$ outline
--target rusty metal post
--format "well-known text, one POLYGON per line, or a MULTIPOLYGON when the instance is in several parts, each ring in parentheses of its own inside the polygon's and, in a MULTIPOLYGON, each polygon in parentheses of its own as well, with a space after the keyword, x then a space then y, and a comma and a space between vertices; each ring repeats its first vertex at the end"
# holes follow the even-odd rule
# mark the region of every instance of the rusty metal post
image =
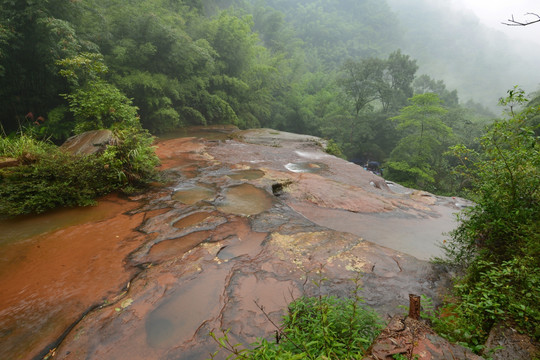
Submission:
POLYGON ((411 318, 415 320, 419 320, 420 318, 421 298, 420 296, 412 294, 409 294, 410 303, 409 308, 409 318, 411 318))

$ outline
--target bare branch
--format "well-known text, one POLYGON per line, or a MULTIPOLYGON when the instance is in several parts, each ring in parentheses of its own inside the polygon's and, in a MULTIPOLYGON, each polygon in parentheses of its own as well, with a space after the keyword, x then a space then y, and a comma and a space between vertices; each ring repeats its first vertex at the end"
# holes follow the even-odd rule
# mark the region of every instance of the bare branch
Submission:
POLYGON ((515 20, 514 16, 512 15, 511 19, 508 19, 507 22, 503 22, 502 24, 509 26, 527 26, 535 23, 539 23, 540 21, 540 15, 539 15, 535 13, 526 13, 525 16, 533 16, 537 18, 538 19, 522 21, 515 20))

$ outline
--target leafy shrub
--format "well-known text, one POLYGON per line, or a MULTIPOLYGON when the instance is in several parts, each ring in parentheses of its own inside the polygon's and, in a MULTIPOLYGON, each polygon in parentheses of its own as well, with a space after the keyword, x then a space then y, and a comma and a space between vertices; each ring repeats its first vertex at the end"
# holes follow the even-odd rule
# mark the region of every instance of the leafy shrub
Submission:
POLYGON ((382 328, 382 323, 378 316, 371 310, 360 305, 361 299, 357 297, 353 299, 349 298, 342 299, 331 296, 322 296, 310 297, 304 296, 289 304, 288 313, 284 318, 278 337, 280 341, 272 342, 262 339, 251 345, 254 349, 240 349, 238 345, 231 345, 226 332, 222 338, 216 338, 215 334, 211 334, 221 347, 231 352, 229 358, 238 359, 281 359, 285 360, 298 359, 360 359, 382 328))
POLYGON ((331 155, 342 158, 345 158, 345 156, 339 146, 334 140, 330 139, 331 140, 328 140, 325 150, 325 152, 331 155))
POLYGON ((116 130, 117 144, 109 147, 102 155, 76 156, 66 154, 54 146, 23 138, 7 140, 1 138, 0 145, 1 153, 17 155, 11 148, 21 149, 26 148, 33 152, 31 156, 35 161, 27 165, 4 169, 0 169, 0 214, 12 216, 29 213, 38 213, 60 206, 85 206, 94 204, 95 198, 118 189, 122 189, 130 192, 143 186, 157 175, 155 167, 159 162, 151 146, 152 138, 146 131, 133 128, 116 130))
POLYGON ((69 108, 76 120, 76 124, 74 128, 75 133, 81 133, 90 130, 105 128, 134 126, 138 123, 137 114, 137 108, 132 105, 132 101, 119 91, 114 85, 110 84, 103 80, 97 80, 88 83, 86 86, 76 89, 73 93, 64 95, 69 104, 69 108))
POLYGON ((107 168, 104 159, 95 156, 81 157, 74 157, 64 153, 59 150, 55 150, 49 154, 33 164, 0 170, 0 213, 10 216, 29 213, 39 213, 60 206, 85 206, 94 204, 94 199, 99 196, 111 191, 120 185, 111 170, 107 168))
POLYGON ((4 157, 17 158, 21 163, 28 162, 29 157, 34 158, 40 157, 50 152, 54 145, 44 141, 39 141, 24 133, 17 136, 12 136, 6 137, 0 136, 0 156, 4 157))
MULTIPOLYGON (((446 262, 460 270, 463 276, 457 280, 453 293, 455 301, 441 310, 447 315, 434 321, 440 331, 452 340, 462 342, 479 352, 492 326, 500 320, 509 321, 517 325, 518 329, 536 338, 540 337, 536 327, 540 320, 539 288, 540 282, 540 192, 540 141, 533 128, 527 125, 527 118, 531 116, 531 108, 517 114, 511 106, 511 118, 495 123, 481 139, 482 153, 477 153, 462 146, 454 147, 454 153, 461 161, 460 172, 471 179, 472 195, 476 205, 459 215, 460 225, 452 233, 452 239, 442 246, 447 256, 446 262)), ((522 90, 510 90, 508 98, 501 100, 501 104, 518 104, 525 101, 522 90)))
POLYGON ((153 138, 147 130, 134 128, 132 127, 114 131, 117 142, 115 145, 108 147, 101 157, 108 165, 110 168, 115 170, 119 180, 125 184, 128 183, 132 186, 138 187, 144 185, 150 180, 155 178, 157 173, 155 167, 159 164, 159 160, 156 155, 152 146, 153 138))
POLYGON ((435 311, 429 306, 430 302, 428 298, 423 298, 423 303, 428 304, 427 309, 422 315, 431 321, 434 330, 452 342, 457 342, 478 352, 484 349, 484 344, 492 326, 501 321, 507 321, 533 337, 540 338, 537 327, 540 322, 540 308, 537 301, 540 296, 540 269, 533 265, 535 260, 531 258, 515 259, 498 265, 487 261, 478 261, 474 263, 467 276, 459 280, 454 287, 454 295, 458 301, 449 303, 435 311))

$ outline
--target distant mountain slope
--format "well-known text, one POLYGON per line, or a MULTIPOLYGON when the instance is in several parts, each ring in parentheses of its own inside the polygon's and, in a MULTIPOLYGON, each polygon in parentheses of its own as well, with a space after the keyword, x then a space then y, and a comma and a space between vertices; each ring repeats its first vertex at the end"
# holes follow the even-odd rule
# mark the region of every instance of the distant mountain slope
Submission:
POLYGON ((450 88, 457 88, 462 100, 474 99, 493 109, 499 97, 505 95, 506 91, 516 85, 521 85, 528 93, 537 90, 540 82, 540 74, 538 66, 540 59, 540 51, 534 43, 526 44, 511 40, 505 34, 493 30, 481 24, 476 16, 471 13, 459 12, 453 9, 447 1, 439 0, 386 0, 398 18, 404 32, 402 50, 418 60, 420 67, 419 73, 426 73, 433 77, 443 79, 450 88))
POLYGON ((528 92, 536 91, 540 83, 540 78, 537 65, 540 61, 540 51, 535 44, 526 44, 509 39, 505 34, 493 30, 481 24, 476 16, 470 12, 458 12, 447 0, 346 0, 340 1, 315 0, 236 0, 237 4, 250 4, 251 8, 270 7, 284 14, 283 19, 294 30, 294 35, 303 41, 308 62, 322 64, 325 71, 337 69, 346 58, 384 57, 398 48, 418 61, 420 68, 417 75, 427 74, 433 78, 444 80, 449 89, 457 89, 462 103, 472 99, 499 113, 496 101, 515 85, 520 85, 528 92))

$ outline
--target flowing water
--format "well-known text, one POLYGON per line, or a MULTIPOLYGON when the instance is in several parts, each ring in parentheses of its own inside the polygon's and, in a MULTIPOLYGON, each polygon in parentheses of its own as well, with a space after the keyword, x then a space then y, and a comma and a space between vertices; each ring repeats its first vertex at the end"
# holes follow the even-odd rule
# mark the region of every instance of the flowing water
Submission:
POLYGON ((65 208, 53 210, 39 215, 20 216, 15 218, 0 220, 0 246, 2 255, 6 249, 3 247, 11 243, 27 239, 37 235, 51 232, 63 228, 88 222, 103 220, 120 211, 125 207, 125 202, 113 196, 108 196, 99 201, 100 206, 96 206, 81 208, 65 208))
MULTIPOLYGON (((32 359, 52 343, 87 310, 117 295, 138 270, 126 265, 126 257, 141 245, 145 237, 133 230, 152 214, 123 215, 141 204, 111 195, 99 200, 96 207, 58 209, 40 215, 26 216, 0 220, 0 359, 32 359)), ((162 146, 163 169, 174 167, 180 169, 186 178, 196 177, 197 161, 186 159, 175 152, 179 147, 188 152, 200 149, 199 143, 185 139, 179 139, 177 143, 162 146)), ((189 203, 213 199, 214 190, 201 187, 189 189, 179 189, 175 195, 179 201, 189 203)), ((196 129, 184 136, 212 136, 212 132, 196 129)), ((226 138, 226 128, 214 133, 216 138, 226 138)), ((159 253, 159 247, 153 254, 159 253)))
POLYGON ((123 262, 125 257, 139 245, 140 239, 131 229, 139 225, 143 218, 142 214, 137 216, 130 216, 121 214, 134 208, 136 203, 110 196, 100 201, 96 207, 64 209, 37 216, 18 218, 2 222, 2 241, 0 247, 0 342, 0 359, 31 358, 53 341, 85 311, 121 290, 133 275, 133 270, 126 269, 123 262))

